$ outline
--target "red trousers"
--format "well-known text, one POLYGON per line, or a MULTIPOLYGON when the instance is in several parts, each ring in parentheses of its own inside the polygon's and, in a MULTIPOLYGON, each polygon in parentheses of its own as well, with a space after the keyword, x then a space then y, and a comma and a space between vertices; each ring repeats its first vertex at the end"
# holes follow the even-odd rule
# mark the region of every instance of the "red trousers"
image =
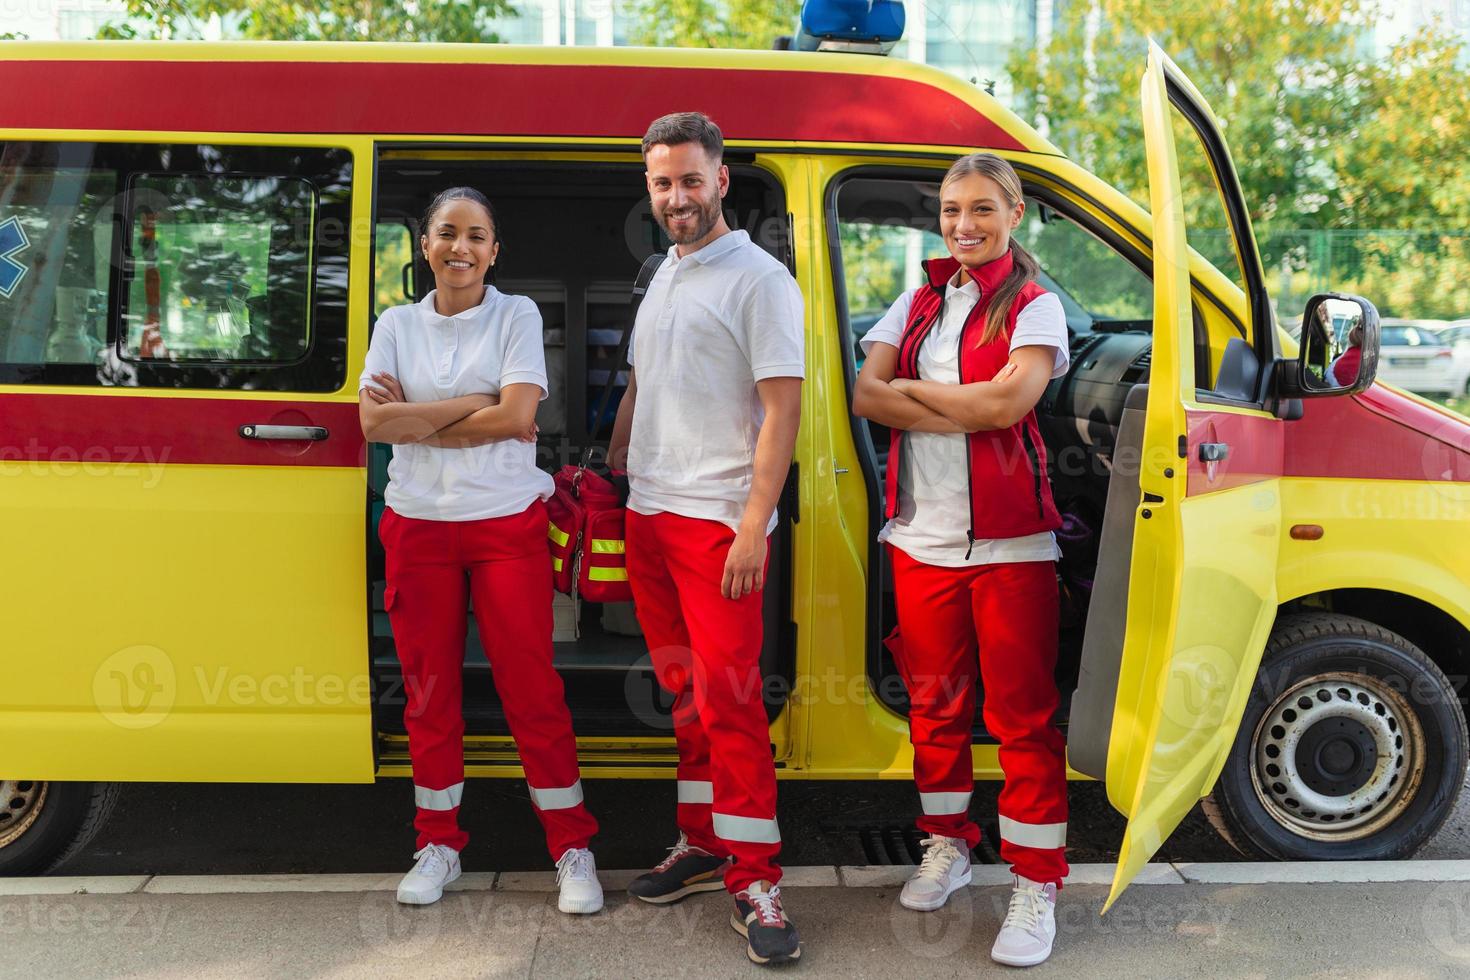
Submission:
POLYGON ((534 808, 543 826, 553 860, 570 848, 586 847, 598 826, 584 805, 573 729, 560 677, 553 666, 552 570, 547 542, 548 516, 539 500, 521 514, 473 521, 453 522, 405 518, 386 508, 378 530, 386 550, 386 605, 404 675, 407 702, 405 717, 415 785, 417 848, 436 842, 462 851, 469 838, 456 821, 464 787, 462 677, 469 600, 471 596, 481 641, 493 671, 493 679, 522 762, 534 808))
POLYGON ((1001 856, 1015 873, 1035 881, 1061 883, 1068 870, 1064 852, 1067 812, 1064 738, 1053 722, 1060 698, 1054 677, 1058 638, 1058 593, 1053 562, 1005 563, 959 568, 925 565, 891 545, 900 640, 892 646, 911 700, 910 725, 922 814, 916 825, 927 833, 964 839, 973 849, 980 840, 980 830, 968 814, 973 785, 972 736, 977 676, 984 688, 983 717, 987 731, 999 741, 998 753, 1005 780, 998 799, 1001 856))
POLYGON ((628 511, 626 529, 627 564, 638 617, 660 685, 675 696, 673 721, 678 750, 678 825, 694 846, 735 859, 725 875, 725 885, 732 894, 759 880, 779 882, 780 836, 776 818, 776 787, 759 661, 763 640, 762 591, 732 601, 720 595, 726 556, 736 534, 723 524, 666 513, 647 516, 628 511))

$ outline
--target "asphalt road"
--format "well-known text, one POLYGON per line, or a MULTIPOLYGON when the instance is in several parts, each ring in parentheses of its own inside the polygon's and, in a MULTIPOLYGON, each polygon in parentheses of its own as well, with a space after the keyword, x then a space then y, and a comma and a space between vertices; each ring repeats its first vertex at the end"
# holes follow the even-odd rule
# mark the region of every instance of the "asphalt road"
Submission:
MULTIPOLYGON (((411 784, 404 778, 363 785, 126 784, 112 818, 88 848, 58 874, 202 874, 387 872, 411 866, 414 840, 411 784)), ((783 781, 779 788, 779 819, 783 834, 784 865, 910 863, 902 851, 918 839, 911 829, 918 798, 907 782, 783 781)), ((601 868, 642 868, 658 861, 676 837, 673 781, 586 780, 586 797, 602 828, 593 845, 601 868)), ((474 780, 467 785, 460 819, 472 838, 463 858, 466 870, 545 870, 551 865, 523 783, 510 780, 474 780)), ((1108 804, 1100 784, 1076 781, 1070 786, 1069 859, 1075 863, 1112 862, 1123 833, 1124 821, 1108 804)), ((1157 856, 1170 861, 1239 861, 1196 808, 1157 856)), ((1462 794, 1458 808, 1439 836, 1417 855, 1423 858, 1470 858, 1470 794, 1462 794)), ((977 784, 972 811, 984 826, 994 821, 997 782, 977 784)), ((998 858, 984 847, 976 860, 996 862, 998 858)))

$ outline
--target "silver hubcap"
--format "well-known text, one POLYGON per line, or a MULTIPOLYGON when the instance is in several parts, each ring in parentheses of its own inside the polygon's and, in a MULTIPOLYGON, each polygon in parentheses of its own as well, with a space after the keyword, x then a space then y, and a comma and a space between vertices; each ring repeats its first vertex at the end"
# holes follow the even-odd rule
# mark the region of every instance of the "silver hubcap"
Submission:
POLYGON ((1276 821, 1301 836, 1327 841, 1355 840, 1371 835, 1397 817, 1413 799, 1422 776, 1425 740, 1420 722, 1403 696, 1368 674, 1337 672, 1310 677, 1281 696, 1268 710, 1254 733, 1252 781, 1259 800, 1276 821))
POLYGON ((0 848, 8 846, 23 836, 35 822, 45 805, 47 786, 46 782, 0 780, 0 848))

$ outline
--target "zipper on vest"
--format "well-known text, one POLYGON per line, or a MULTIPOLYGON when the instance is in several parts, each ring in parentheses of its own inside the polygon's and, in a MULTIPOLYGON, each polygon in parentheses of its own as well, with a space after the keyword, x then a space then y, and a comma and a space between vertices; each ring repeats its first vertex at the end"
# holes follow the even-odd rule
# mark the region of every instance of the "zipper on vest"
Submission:
MULTIPOLYGON (((965 560, 969 561, 975 539, 976 516, 972 450, 973 433, 964 433, 964 441, 966 453, 966 469, 970 523, 966 533, 968 542, 965 560)), ((964 337, 975 316, 976 311, 983 309, 986 300, 977 279, 977 289, 982 293, 975 305, 962 323, 957 346, 957 369, 959 384, 964 386, 964 337)))
POLYGON ((1045 514, 1041 484, 1042 477, 1038 454, 1030 434, 1028 425, 1029 419, 1023 419, 1021 423, 1021 431, 1023 443, 1033 471, 1034 485, 1034 492, 1037 504, 1039 518, 1044 518, 1045 514))
POLYGON ((917 380, 919 376, 918 365, 919 352, 933 325, 938 319, 942 309, 942 304, 940 310, 930 315, 927 319, 921 320, 914 326, 907 364, 908 373, 912 378, 917 380))

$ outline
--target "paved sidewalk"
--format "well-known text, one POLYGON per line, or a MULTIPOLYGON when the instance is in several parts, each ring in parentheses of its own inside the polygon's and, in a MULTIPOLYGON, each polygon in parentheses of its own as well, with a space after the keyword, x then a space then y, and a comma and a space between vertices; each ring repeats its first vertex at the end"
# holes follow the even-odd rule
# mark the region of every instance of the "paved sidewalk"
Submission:
MULTIPOLYGON (((632 872, 603 872, 609 906, 596 917, 568 917, 557 912, 549 874, 466 875, 439 904, 425 908, 398 907, 391 892, 397 875, 0 879, 0 975, 7 977, 255 977, 520 976, 753 977, 763 972, 745 960, 742 939, 729 927, 729 900, 721 894, 697 896, 670 908, 655 908, 627 899, 618 888, 632 872)), ((1080 866, 1059 900, 1057 952, 1027 976, 1136 980, 1157 977, 1453 977, 1470 973, 1470 862, 1402 862, 1362 864, 1152 865, 1104 918, 1099 917, 1110 866, 1080 866)), ((938 913, 912 913, 897 906, 897 890, 906 868, 793 868, 782 891, 805 940, 802 960, 787 975, 862 977, 949 977, 1004 970, 987 957, 1009 894, 1003 867, 979 866, 975 884, 938 913)))

